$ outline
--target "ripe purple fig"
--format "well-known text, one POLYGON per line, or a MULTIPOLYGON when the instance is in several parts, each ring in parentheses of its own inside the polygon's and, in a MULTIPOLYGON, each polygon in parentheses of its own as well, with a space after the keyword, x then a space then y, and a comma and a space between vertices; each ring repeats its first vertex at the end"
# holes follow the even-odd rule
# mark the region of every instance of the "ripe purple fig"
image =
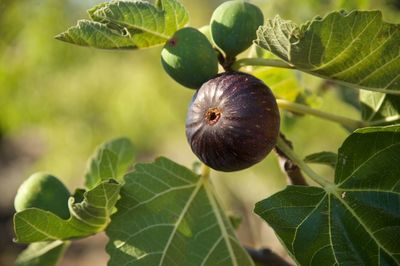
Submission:
POLYGON ((279 132, 280 118, 276 100, 270 89, 260 80, 251 75, 239 72, 227 72, 219 75, 203 84, 194 96, 188 111, 186 123, 186 135, 192 150, 202 162, 214 169, 227 172, 245 169, 261 161, 275 146, 279 132))

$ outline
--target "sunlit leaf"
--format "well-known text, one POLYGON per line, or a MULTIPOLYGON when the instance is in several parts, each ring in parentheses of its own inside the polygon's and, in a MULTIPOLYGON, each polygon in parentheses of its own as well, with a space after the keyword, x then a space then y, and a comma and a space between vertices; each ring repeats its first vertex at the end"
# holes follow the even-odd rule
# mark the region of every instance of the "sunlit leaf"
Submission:
POLYGON ((56 36, 57 39, 67 42, 79 45, 107 49, 131 49, 144 48, 162 44, 166 42, 176 31, 184 26, 188 21, 188 15, 186 10, 177 0, 160 0, 154 5, 146 1, 125 1, 114 1, 107 3, 102 3, 87 11, 92 20, 80 20, 77 25, 70 28, 66 31, 56 36))
POLYGON ((29 208, 15 214, 14 217, 14 229, 17 242, 28 243, 42 241, 61 240, 92 235, 103 230, 109 223, 111 214, 115 211, 115 204, 119 197, 119 192, 121 185, 111 180, 102 182, 94 188, 88 191, 83 194, 83 200, 76 202, 80 197, 71 197, 69 201, 70 218, 65 220, 50 212, 35 208, 29 208))
POLYGON ((129 139, 123 138, 119 138, 105 143, 98 147, 91 159, 90 159, 85 177, 86 181, 86 188, 92 188, 102 181, 112 179, 122 182, 122 178, 129 168, 133 162, 134 150, 133 145, 129 139))
POLYGON ((252 74, 266 83, 270 87, 274 94, 278 98, 283 99, 294 102, 299 95, 299 94, 303 92, 303 88, 300 85, 293 71, 285 69, 273 68, 260 68, 252 72, 252 74))
POLYGON ((101 23, 88 20, 79 20, 76 26, 71 27, 67 31, 56 36, 55 38, 59 40, 83 46, 92 46, 97 48, 108 49, 133 49, 137 48, 136 44, 132 42, 130 38, 124 30, 125 29, 112 29, 101 23))
POLYGON ((16 266, 55 266, 69 245, 69 241, 65 242, 58 240, 51 242, 40 242, 32 243, 21 253, 19 255, 16 260, 16 266))
POLYGON ((290 21, 283 20, 278 16, 271 20, 267 20, 266 24, 258 30, 256 43, 294 66, 295 68, 311 74, 325 78, 342 82, 346 84, 369 90, 400 94, 400 25, 383 22, 381 11, 354 11, 350 13, 342 12, 331 12, 323 18, 317 17, 311 21, 299 26, 290 21))
POLYGON ((121 190, 121 197, 117 205, 118 212, 113 216, 110 224, 106 231, 110 241, 107 247, 110 258, 109 265, 185 265, 253 265, 252 261, 237 239, 231 224, 218 203, 207 179, 199 176, 187 169, 165 158, 159 158, 154 163, 146 164, 138 164, 135 171, 125 176, 125 184, 121 190))
POLYGON ((376 92, 364 91, 360 91, 360 96, 362 115, 363 120, 368 122, 372 122, 381 121, 382 123, 395 121, 400 120, 400 96, 394 95, 390 95, 382 93, 376 92))
POLYGON ((270 224, 297 262, 302 265, 400 265, 400 259, 400 190, 400 126, 378 128, 367 128, 358 130, 347 139, 339 150, 334 183, 323 188, 317 187, 289 186, 284 190, 256 204, 255 212, 270 224))

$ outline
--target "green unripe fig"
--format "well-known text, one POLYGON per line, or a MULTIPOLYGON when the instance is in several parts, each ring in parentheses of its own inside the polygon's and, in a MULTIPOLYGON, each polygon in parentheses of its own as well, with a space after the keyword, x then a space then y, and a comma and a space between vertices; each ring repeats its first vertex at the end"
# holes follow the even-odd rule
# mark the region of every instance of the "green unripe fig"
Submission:
POLYGON ((54 176, 44 173, 37 173, 32 175, 26 180, 22 184, 19 188, 16 196, 14 200, 14 206, 16 211, 18 212, 28 208, 36 207, 53 213, 64 219, 69 218, 68 201, 70 194, 68 190, 62 182, 54 176))
POLYGON ((211 33, 214 43, 225 53, 228 58, 234 58, 234 57, 248 48, 256 38, 256 31, 259 26, 263 25, 264 18, 261 10, 256 6, 242 0, 226 1, 218 7, 214 12, 211 18, 211 33))
POLYGON ((161 52, 161 58, 162 64, 166 72, 176 81, 182 85, 189 88, 198 89, 202 84, 215 76, 218 72, 218 59, 215 51, 205 35, 195 28, 186 27, 179 30, 174 34, 172 38, 168 40, 161 52))

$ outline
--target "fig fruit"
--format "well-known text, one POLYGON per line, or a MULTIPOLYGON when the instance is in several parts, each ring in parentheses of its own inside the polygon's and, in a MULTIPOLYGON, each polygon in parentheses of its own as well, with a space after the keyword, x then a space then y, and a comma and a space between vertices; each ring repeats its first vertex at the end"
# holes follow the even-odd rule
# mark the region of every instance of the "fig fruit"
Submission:
POLYGON ((250 167, 263 159, 275 146, 279 132, 280 118, 276 100, 270 89, 260 80, 251 75, 239 72, 228 72, 219 75, 205 83, 201 87, 195 94, 189 108, 186 123, 186 135, 193 152, 204 163, 214 169, 227 172, 240 170, 250 167))
POLYGON ((211 18, 211 33, 214 43, 230 58, 234 58, 234 57, 248 48, 256 38, 256 31, 263 23, 264 19, 262 11, 256 6, 247 2, 240 0, 238 0, 223 2, 214 12, 211 18))
POLYGON ((37 173, 32 175, 22 183, 17 192, 14 202, 14 206, 17 212, 21 211, 25 209, 35 207, 51 212, 66 220, 70 215, 68 207, 68 201, 70 194, 68 190, 60 180, 51 175, 43 173, 37 173))
POLYGON ((218 72, 218 60, 216 52, 205 35, 196 29, 188 27, 178 30, 171 39, 169 39, 163 48, 161 54, 161 58, 162 64, 166 72, 176 81, 182 85, 189 88, 197 89, 205 82, 215 76, 218 72))

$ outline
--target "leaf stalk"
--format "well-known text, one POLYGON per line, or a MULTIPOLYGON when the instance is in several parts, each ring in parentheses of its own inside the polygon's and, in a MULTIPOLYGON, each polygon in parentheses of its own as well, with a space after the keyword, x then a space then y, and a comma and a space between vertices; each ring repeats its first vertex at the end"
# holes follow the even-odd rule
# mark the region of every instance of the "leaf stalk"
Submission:
POLYGON ((331 184, 331 182, 327 180, 323 177, 318 174, 313 170, 296 154, 294 152, 281 136, 279 136, 277 142, 276 146, 291 160, 302 169, 302 171, 308 175, 312 180, 324 187, 331 184))

